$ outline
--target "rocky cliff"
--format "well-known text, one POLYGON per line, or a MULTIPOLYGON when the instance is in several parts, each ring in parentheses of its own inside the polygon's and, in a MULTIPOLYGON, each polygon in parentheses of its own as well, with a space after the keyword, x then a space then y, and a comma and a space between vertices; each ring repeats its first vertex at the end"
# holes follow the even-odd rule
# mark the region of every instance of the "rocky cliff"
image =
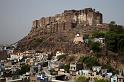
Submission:
POLYGON ((18 46, 17 48, 21 50, 30 49, 46 49, 53 50, 60 49, 64 50, 69 49, 70 45, 74 46, 76 45, 72 45, 73 40, 76 34, 79 33, 83 36, 86 35, 91 35, 92 33, 93 32, 98 30, 100 31, 104 31, 108 29, 106 24, 103 24, 102 20, 103 22, 102 14, 94 9, 90 8, 86 8, 82 10, 66 10, 62 13, 61 14, 57 14, 54 16, 46 17, 42 17, 42 18, 38 20, 34 20, 32 26, 32 28, 29 34, 21 40, 18 42, 18 46))

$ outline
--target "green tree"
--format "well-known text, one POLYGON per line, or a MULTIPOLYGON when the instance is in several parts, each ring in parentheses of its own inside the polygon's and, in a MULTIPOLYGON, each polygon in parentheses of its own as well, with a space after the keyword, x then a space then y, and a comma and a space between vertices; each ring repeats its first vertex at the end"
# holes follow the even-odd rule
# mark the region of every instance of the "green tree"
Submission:
POLYGON ((19 72, 20 75, 25 74, 25 73, 30 71, 30 65, 26 64, 24 64, 21 66, 21 70, 19 72))
POLYGON ((113 52, 118 53, 120 54, 123 53, 124 50, 124 33, 121 33, 119 34, 117 31, 115 32, 114 31, 110 31, 106 33, 106 45, 107 45, 107 47, 110 51, 113 51, 113 52), (117 33, 116 32, 117 32, 117 33))
POLYGON ((91 50, 92 48, 93 52, 99 52, 100 50, 100 43, 98 42, 93 42, 91 45, 91 50))
POLYGON ((105 36, 105 34, 106 33, 97 31, 93 33, 92 37, 95 38, 104 38, 105 36))
POLYGON ((117 34, 123 34, 124 32, 124 27, 120 25, 109 25, 109 29, 110 27, 109 32, 119 33, 117 34))
POLYGON ((83 63, 85 58, 83 55, 81 58, 80 56, 79 62, 83 63))
POLYGON ((93 66, 98 65, 98 62, 96 57, 88 57, 84 59, 84 63, 88 66, 87 67, 91 68, 93 66))
POLYGON ((99 64, 96 57, 86 57, 82 56, 82 58, 81 56, 79 60, 81 63, 85 63, 87 67, 91 68, 92 66, 99 65, 99 64))
POLYGON ((84 34, 83 37, 83 39, 89 39, 89 35, 88 34, 84 34))
POLYGON ((96 79, 95 82, 110 82, 108 80, 104 79, 96 79))
POLYGON ((70 66, 69 64, 65 64, 64 66, 64 70, 67 72, 69 72, 70 66))
POLYGON ((88 82, 88 79, 85 77, 80 77, 82 76, 78 77, 77 80, 76 78, 74 82, 88 82))
POLYGON ((110 72, 113 72, 113 69, 111 65, 109 64, 106 65, 105 66, 104 64, 103 69, 107 69, 109 73, 110 72))
POLYGON ((117 23, 115 21, 111 21, 110 24, 111 25, 115 25, 117 23))
POLYGON ((106 39, 107 47, 108 49, 114 52, 117 52, 117 37, 116 33, 108 32, 106 35, 106 39))
POLYGON ((120 55, 124 54, 124 38, 121 38, 118 42, 117 46, 119 55, 120 55))

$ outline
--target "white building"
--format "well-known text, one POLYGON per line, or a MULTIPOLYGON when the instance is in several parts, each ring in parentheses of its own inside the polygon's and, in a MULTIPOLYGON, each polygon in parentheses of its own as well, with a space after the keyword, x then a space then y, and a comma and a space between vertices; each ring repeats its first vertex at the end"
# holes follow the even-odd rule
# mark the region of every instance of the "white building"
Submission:
POLYGON ((79 44, 77 43, 82 42, 83 44, 84 40, 83 42, 83 38, 80 34, 76 34, 76 35, 73 41, 75 44, 79 44))
POLYGON ((115 75, 111 77, 110 82, 124 82, 124 77, 119 75, 115 75))
POLYGON ((105 38, 94 38, 94 42, 98 42, 102 44, 104 44, 105 40, 105 38))
POLYGON ((102 67, 103 66, 94 66, 93 65, 92 70, 96 72, 100 72, 100 71, 102 67))
POLYGON ((59 51, 56 52, 56 57, 64 54, 63 52, 59 51))
POLYGON ((23 57, 23 55, 21 55, 11 54, 9 59, 12 60, 16 60, 14 59, 21 60, 23 57))

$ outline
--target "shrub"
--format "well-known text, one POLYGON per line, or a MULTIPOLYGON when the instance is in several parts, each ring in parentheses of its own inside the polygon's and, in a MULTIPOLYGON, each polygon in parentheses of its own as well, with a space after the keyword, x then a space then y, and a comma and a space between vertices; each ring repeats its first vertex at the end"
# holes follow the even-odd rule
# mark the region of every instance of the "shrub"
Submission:
POLYGON ((88 79, 85 77, 80 77, 82 76, 78 77, 77 80, 76 78, 74 82, 88 82, 88 79))

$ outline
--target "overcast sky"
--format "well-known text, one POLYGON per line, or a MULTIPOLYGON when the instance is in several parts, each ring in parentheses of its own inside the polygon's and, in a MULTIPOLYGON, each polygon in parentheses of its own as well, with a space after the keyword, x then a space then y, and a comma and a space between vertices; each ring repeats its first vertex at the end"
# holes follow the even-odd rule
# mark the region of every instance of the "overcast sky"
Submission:
POLYGON ((58 13, 62 13, 65 9, 82 9, 91 7, 94 8, 102 13, 103 13, 104 21, 105 22, 109 23, 112 20, 116 21, 116 23, 124 25, 124 6, 124 0, 0 0, 0 44, 6 44, 13 43, 21 39, 28 34, 31 29, 32 23, 32 21, 36 19, 40 19, 41 17, 48 16, 52 16, 58 13))

